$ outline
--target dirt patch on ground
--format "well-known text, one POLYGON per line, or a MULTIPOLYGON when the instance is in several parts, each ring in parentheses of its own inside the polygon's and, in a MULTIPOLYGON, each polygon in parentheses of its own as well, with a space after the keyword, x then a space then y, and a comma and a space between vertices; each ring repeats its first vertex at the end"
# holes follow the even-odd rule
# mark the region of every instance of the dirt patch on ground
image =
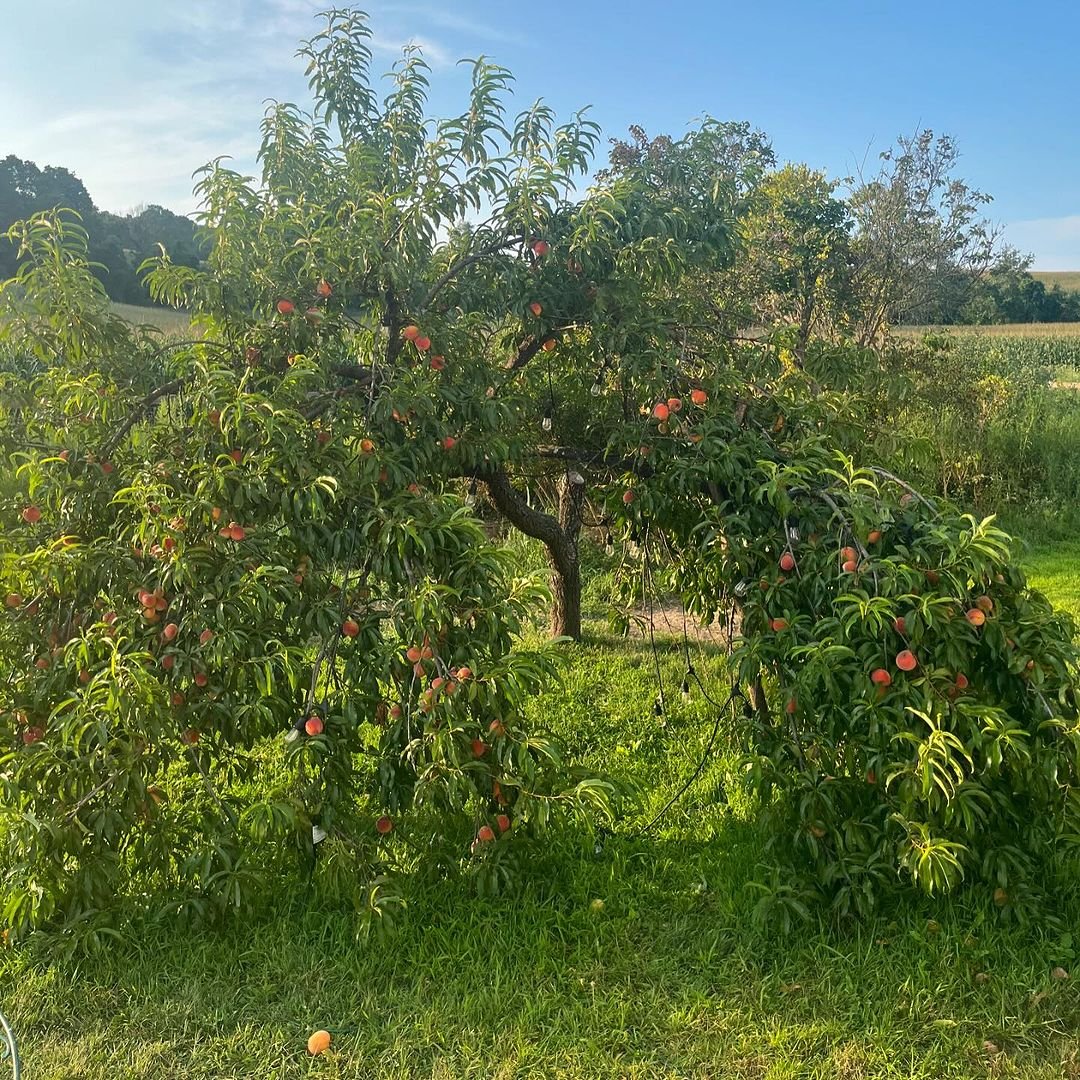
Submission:
MULTIPOLYGON (((682 639, 684 632, 690 641, 714 645, 726 649, 729 643, 727 622, 716 621, 703 627, 699 620, 685 613, 683 607, 674 601, 654 604, 651 609, 653 635, 659 637, 682 639)), ((635 612, 638 618, 631 623, 630 637, 640 639, 649 637, 650 610, 646 608, 635 612)))

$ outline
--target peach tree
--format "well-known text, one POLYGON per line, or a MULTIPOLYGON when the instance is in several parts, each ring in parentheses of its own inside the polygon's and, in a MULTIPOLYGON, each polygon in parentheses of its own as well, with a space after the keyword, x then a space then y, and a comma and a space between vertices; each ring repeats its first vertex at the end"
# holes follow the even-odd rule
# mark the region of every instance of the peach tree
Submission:
MULTIPOLYGON (((448 867, 465 860, 489 888, 512 870, 518 843, 561 812, 606 813, 608 786, 565 765, 555 744, 525 726, 521 707, 554 673, 551 655, 514 646, 544 589, 516 572, 458 498, 426 484, 444 444, 389 439, 370 413, 379 374, 357 364, 349 338, 334 342, 272 300, 241 327, 226 321, 201 340, 179 341, 132 329, 113 316, 86 257, 86 234, 72 215, 59 211, 13 227, 22 266, 1 291, 0 440, 6 465, 0 497, 0 669, 5 687, 0 758, 1 921, 11 930, 63 925, 85 942, 102 942, 119 910, 137 908, 205 916, 244 906, 298 861, 312 863, 316 886, 353 897, 367 927, 384 923, 396 897, 388 875, 423 858, 448 867), (344 388, 325 374, 336 364, 349 367, 344 388)), ((327 304, 335 288, 320 277, 308 305, 327 304)))
POLYGON ((844 911, 865 910, 899 873, 931 892, 980 876, 1007 904, 1033 880, 1036 853, 1075 832, 1076 715, 1071 624, 1028 588, 999 530, 921 496, 877 464, 867 437, 880 400, 857 389, 889 371, 878 352, 810 341, 805 325, 767 341, 741 342, 718 299, 729 277, 771 154, 746 126, 708 122, 657 152, 623 156, 578 195, 598 134, 581 115, 560 126, 542 103, 506 120, 507 71, 477 61, 468 109, 455 119, 431 122, 426 115, 427 68, 418 52, 408 50, 381 102, 370 85, 367 23, 356 12, 332 11, 323 32, 303 46, 316 107, 312 116, 281 104, 267 112, 258 180, 211 164, 200 186, 212 257, 204 273, 159 262, 149 273, 156 295, 196 310, 215 339, 248 357, 258 378, 280 379, 295 369, 313 368, 320 392, 310 415, 340 432, 342 402, 358 410, 376 447, 402 455, 415 471, 399 478, 427 495, 479 482, 510 524, 544 540, 555 568, 555 632, 579 632, 577 538, 587 503, 627 559, 623 601, 641 603, 645 587, 670 590, 703 619, 725 615, 732 635, 732 700, 744 699, 745 780, 782 827, 773 831, 776 862, 805 871, 808 891, 844 911), (546 480, 553 489, 549 506, 532 495, 546 480))

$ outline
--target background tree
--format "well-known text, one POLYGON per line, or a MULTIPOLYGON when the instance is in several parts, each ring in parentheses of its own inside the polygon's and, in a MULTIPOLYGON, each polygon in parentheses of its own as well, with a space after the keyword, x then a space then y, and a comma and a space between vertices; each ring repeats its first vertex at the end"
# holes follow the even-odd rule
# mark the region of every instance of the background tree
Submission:
MULTIPOLYGON (((142 207, 125 216, 99 211, 81 181, 67 169, 48 166, 41 170, 35 163, 10 155, 0 162, 0 231, 5 231, 15 223, 29 218, 37 212, 61 207, 78 212, 87 231, 89 256, 94 272, 99 275, 110 299, 133 304, 149 304, 151 300, 148 290, 139 278, 138 267, 145 260, 155 254, 162 243, 168 247, 175 262, 192 267, 198 266, 205 252, 196 241, 194 222, 159 206, 142 207)), ((0 276, 7 280, 17 272, 19 249, 13 244, 0 242, 0 276)))
POLYGON ((926 319, 941 291, 949 292, 956 306, 964 301, 954 293, 958 283, 969 293, 994 262, 999 234, 981 214, 991 197, 975 189, 955 174, 959 153, 953 138, 924 130, 910 138, 900 137, 895 148, 881 153, 881 167, 876 177, 858 182, 848 201, 855 224, 853 246, 857 261, 854 283, 860 306, 855 335, 862 345, 879 340, 886 328, 899 322, 917 323, 926 319))
POLYGON ((827 180, 824 174, 800 165, 789 165, 764 177, 757 189, 754 207, 741 224, 743 287, 756 299, 756 322, 768 326, 794 326, 794 353, 802 362, 811 337, 843 336, 848 329, 853 298, 852 278, 853 262, 849 233, 852 225, 846 204, 833 196, 838 184, 827 180))

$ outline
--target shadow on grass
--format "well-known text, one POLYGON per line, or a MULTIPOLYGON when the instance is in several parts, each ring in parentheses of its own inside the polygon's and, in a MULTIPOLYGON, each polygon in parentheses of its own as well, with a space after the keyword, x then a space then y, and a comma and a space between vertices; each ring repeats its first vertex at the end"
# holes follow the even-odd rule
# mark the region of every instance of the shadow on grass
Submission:
MULTIPOLYGON (((4 998, 25 1043, 28 1077, 184 1076, 193 1077, 331 1076, 838 1077, 1066 1076, 1076 1052, 1080 1002, 1070 980, 1053 980, 1050 969, 1072 959, 1068 935, 1006 926, 971 896, 940 904, 913 899, 877 919, 838 930, 807 927, 786 939, 757 931, 749 923, 754 897, 746 888, 758 858, 757 833, 746 823, 718 815, 710 821, 711 839, 611 837, 598 859, 585 839, 562 835, 532 863, 511 894, 489 900, 474 895, 464 881, 441 881, 415 890, 396 938, 362 945, 354 940, 355 920, 340 909, 316 907, 295 887, 273 910, 215 931, 141 929, 93 963, 34 964, 28 956, 5 959, 4 998), (303 1050, 307 1033, 320 1026, 336 1033, 333 1059, 312 1065, 303 1050)), ((1061 915, 1074 921, 1080 910, 1074 896, 1061 915)))

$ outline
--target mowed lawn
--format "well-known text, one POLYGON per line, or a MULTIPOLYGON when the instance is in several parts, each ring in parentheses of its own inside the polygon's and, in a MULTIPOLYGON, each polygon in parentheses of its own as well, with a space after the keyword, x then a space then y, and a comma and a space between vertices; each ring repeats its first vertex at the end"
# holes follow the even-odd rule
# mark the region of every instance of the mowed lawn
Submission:
MULTIPOLYGON (((600 845, 587 832, 559 831, 533 853, 510 894, 479 898, 461 881, 434 881, 412 888, 398 935, 389 941, 356 942, 351 914, 290 884, 261 913, 218 930, 136 930, 99 958, 56 961, 54 952, 0 949, 0 1002, 22 1038, 27 1080, 135 1077, 203 1078, 321 1077, 744 1078, 748 1080, 983 1077, 1080 1078, 1079 889, 1065 886, 1026 926, 1001 914, 980 890, 937 903, 909 895, 871 922, 838 930, 811 925, 786 936, 754 929, 751 916, 758 895, 747 885, 764 856, 759 836, 737 797, 724 798, 731 759, 721 757, 651 834, 641 828, 697 763, 712 727, 713 709, 698 696, 686 704, 678 691, 684 665, 677 639, 661 642, 661 664, 670 697, 667 717, 654 716, 655 678, 646 642, 613 642, 594 624, 592 641, 572 649, 561 704, 538 706, 576 755, 642 787, 642 800, 600 845), (330 1053, 314 1060, 304 1051, 307 1035, 322 1026, 335 1033, 330 1053)), ((1080 615, 1080 544, 1035 554, 1029 560, 1036 584, 1080 615)), ((715 695, 716 660, 701 646, 693 660, 715 695)))

